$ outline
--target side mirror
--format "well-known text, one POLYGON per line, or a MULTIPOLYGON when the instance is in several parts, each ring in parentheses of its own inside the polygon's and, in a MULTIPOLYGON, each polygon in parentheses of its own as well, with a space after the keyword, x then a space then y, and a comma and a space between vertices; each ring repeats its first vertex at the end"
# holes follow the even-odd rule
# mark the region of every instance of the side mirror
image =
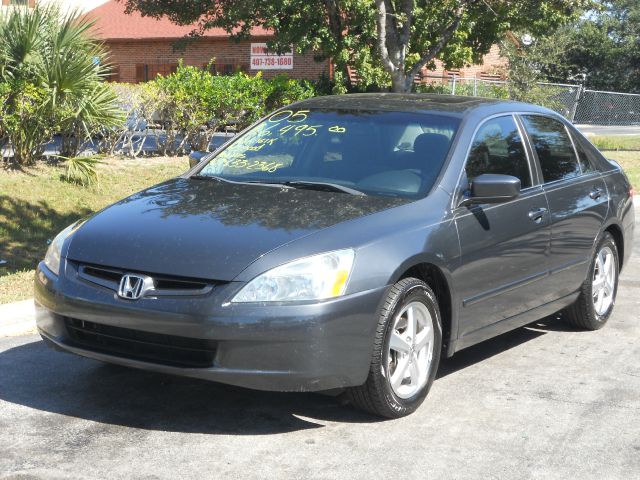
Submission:
POLYGON ((471 196, 463 201, 461 205, 480 204, 487 203, 494 204, 506 202, 514 199, 519 196, 521 188, 521 181, 516 177, 510 175, 494 174, 482 174, 475 178, 471 184, 471 196))

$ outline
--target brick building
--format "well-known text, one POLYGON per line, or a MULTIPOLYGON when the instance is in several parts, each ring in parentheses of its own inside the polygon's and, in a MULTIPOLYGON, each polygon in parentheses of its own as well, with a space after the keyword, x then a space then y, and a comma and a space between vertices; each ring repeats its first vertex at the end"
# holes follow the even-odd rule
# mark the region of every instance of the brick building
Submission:
POLYGON ((176 25, 166 19, 159 20, 141 16, 137 11, 130 15, 124 14, 124 4, 111 0, 86 13, 96 22, 95 31, 98 37, 103 40, 110 53, 110 60, 114 67, 113 81, 136 83, 153 79, 158 74, 166 74, 176 70, 179 59, 183 59, 185 64, 203 67, 213 61, 213 70, 222 73, 229 73, 238 69, 249 72, 263 71, 263 75, 268 78, 278 73, 287 73, 291 78, 310 79, 316 80, 320 75, 329 73, 329 61, 315 62, 312 53, 302 54, 293 53, 282 58, 264 55, 264 42, 269 40, 270 34, 264 29, 254 29, 251 40, 238 42, 230 40, 228 35, 223 29, 212 29, 207 31, 204 37, 186 47, 185 51, 175 51, 174 43, 192 31, 193 27, 176 25), (263 69, 255 64, 261 61, 265 64, 263 69))
MULTIPOLYGON (((294 78, 317 80, 322 74, 329 75, 331 70, 329 61, 316 62, 312 53, 300 54, 293 52, 285 58, 267 57, 259 54, 270 37, 269 32, 263 29, 254 29, 251 40, 238 42, 231 41, 223 29, 209 29, 203 38, 187 46, 185 51, 174 50, 174 43, 190 33, 194 27, 177 25, 166 19, 158 20, 142 16, 136 12, 129 15, 125 14, 123 3, 112 0, 93 0, 101 4, 86 14, 96 22, 95 32, 104 42, 110 53, 110 60, 114 67, 113 81, 136 83, 152 80, 158 74, 167 74, 176 70, 179 60, 183 59, 185 64, 203 67, 213 61, 213 70, 220 73, 229 73, 238 69, 253 73, 262 70, 264 76, 268 78, 278 73, 285 73, 294 78)), ((446 71, 439 62, 435 71, 424 70, 418 81, 431 82, 447 79, 454 75, 467 77, 496 78, 496 73, 506 62, 499 55, 499 48, 495 45, 481 64, 453 71, 446 71)), ((357 81, 357 72, 352 72, 352 80, 357 81)))
POLYGON ((493 45, 489 53, 483 56, 482 62, 478 64, 469 66, 455 70, 445 70, 441 61, 436 61, 436 71, 423 71, 423 75, 427 75, 427 77, 450 76, 454 74, 466 78, 483 78, 490 79, 495 78, 501 75, 499 72, 503 71, 507 61, 505 58, 500 56, 500 49, 498 45, 493 45))

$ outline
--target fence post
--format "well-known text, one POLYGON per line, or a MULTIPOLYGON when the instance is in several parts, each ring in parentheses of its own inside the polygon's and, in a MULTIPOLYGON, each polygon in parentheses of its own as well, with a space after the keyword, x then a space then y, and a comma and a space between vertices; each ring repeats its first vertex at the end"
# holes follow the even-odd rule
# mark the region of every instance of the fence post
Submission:
POLYGON ((474 77, 474 81, 473 96, 476 97, 477 97, 477 77, 474 77))
POLYGON ((569 120, 573 123, 575 119, 576 114, 578 105, 582 96, 583 91, 585 87, 581 84, 577 86, 575 98, 571 107, 570 111, 569 120))
POLYGON ((452 80, 452 90, 451 95, 455 95, 456 93, 456 79, 457 77, 454 73, 452 80))

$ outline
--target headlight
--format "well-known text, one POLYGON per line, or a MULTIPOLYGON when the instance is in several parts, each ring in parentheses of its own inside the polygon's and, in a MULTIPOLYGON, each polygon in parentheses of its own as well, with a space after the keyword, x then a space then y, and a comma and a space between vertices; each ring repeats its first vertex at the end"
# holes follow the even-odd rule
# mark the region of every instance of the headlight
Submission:
POLYGON ((260 275, 251 281, 233 298, 232 302, 236 303, 247 302, 276 302, 321 300, 340 296, 344 294, 351 271, 354 258, 354 250, 346 249, 308 257, 293 261, 275 268, 260 275))
POLYGON ((49 246, 44 259, 44 263, 55 275, 59 274, 60 263, 61 259, 61 252, 62 246, 66 238, 79 226, 78 221, 63 230, 56 236, 49 246))

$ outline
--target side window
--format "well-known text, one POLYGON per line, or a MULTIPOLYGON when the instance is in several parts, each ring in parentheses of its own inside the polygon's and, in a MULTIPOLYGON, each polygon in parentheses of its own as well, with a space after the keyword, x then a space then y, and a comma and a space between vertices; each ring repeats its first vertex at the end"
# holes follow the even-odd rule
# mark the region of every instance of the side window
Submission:
POLYGON ((582 141, 574 134, 573 136, 574 143, 581 169, 583 173, 588 173, 595 172, 596 169, 590 159, 590 155, 585 148, 582 141))
POLYGON ((468 181, 472 182, 474 178, 482 174, 502 174, 515 176, 521 180, 521 188, 526 188, 532 185, 530 170, 522 139, 513 117, 509 115, 492 119, 483 124, 477 133, 472 145, 465 169, 468 181))
POLYGON ((524 123, 538 157, 545 183, 574 177, 580 175, 581 171, 573 146, 563 123, 548 117, 537 115, 527 115, 522 117, 524 123))

